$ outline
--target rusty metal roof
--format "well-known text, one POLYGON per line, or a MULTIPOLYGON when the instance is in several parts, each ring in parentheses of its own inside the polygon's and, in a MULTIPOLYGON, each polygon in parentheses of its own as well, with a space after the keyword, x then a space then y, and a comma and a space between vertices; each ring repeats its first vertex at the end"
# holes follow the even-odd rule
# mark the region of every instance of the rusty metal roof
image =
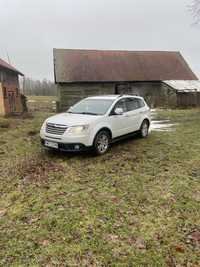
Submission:
POLYGON ((149 51, 138 52, 134 51, 113 51, 91 50, 58 49, 54 49, 54 65, 55 81, 56 83, 79 82, 98 82, 139 81, 152 81, 175 80, 196 80, 198 79, 179 52, 149 51))
POLYGON ((22 73, 12 66, 6 62, 4 60, 0 59, 0 67, 10 70, 20 75, 24 76, 22 73))

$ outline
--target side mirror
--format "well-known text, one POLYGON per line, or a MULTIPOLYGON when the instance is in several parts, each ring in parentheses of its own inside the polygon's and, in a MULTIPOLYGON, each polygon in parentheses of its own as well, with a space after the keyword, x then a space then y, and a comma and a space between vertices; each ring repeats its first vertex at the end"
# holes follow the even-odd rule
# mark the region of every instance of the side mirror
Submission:
POLYGON ((118 115, 123 115, 123 109, 121 108, 116 108, 114 111, 115 114, 118 115))

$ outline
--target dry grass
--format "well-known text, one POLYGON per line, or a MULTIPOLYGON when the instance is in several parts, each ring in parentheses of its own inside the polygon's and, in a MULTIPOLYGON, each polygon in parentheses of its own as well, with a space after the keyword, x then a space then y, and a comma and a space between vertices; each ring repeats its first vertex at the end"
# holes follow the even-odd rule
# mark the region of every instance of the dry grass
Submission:
POLYGON ((43 112, 52 112, 54 107, 55 107, 55 104, 53 104, 53 100, 55 102, 57 99, 57 97, 53 96, 28 96, 28 101, 27 103, 28 109, 30 112, 34 112, 38 111, 43 112))
MULTIPOLYGON (((48 114, 36 113, 33 119, 19 120, 16 128, 1 129, 0 151, 4 151, 0 156, 0 266, 149 266, 180 266, 194 267, 200 266, 200 172, 200 110, 174 111, 159 111, 158 117, 165 119, 169 118, 174 122, 179 122, 175 132, 153 132, 148 139, 143 140, 135 138, 114 145, 109 153, 101 157, 94 158, 90 155, 84 154, 45 153, 40 146, 38 131, 43 120, 48 114)), ((8 121, 11 126, 15 119, 9 118, 8 121)))

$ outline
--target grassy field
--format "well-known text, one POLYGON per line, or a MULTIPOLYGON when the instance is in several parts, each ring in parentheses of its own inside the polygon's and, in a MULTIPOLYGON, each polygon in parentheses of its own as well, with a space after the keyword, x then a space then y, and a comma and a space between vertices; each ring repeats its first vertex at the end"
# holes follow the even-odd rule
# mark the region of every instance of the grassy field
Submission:
POLYGON ((53 110, 53 104, 52 102, 57 100, 57 97, 55 96, 28 96, 27 98, 27 102, 28 110, 31 112, 43 111, 44 112, 52 112, 53 110))
POLYGON ((33 117, 0 119, 0 266, 135 266, 158 267, 162 266, 177 267, 195 267, 200 266, 200 110, 167 110, 158 112, 157 117, 161 119, 169 119, 177 124, 176 131, 166 132, 152 132, 147 140, 135 138, 114 145, 109 153, 101 157, 93 157, 88 154, 81 154, 47 153, 41 150, 38 132, 42 122, 50 114, 46 113, 35 113, 33 117))
POLYGON ((27 96, 28 100, 33 100, 37 102, 49 102, 54 101, 58 98, 55 96, 28 96, 28 98, 27 96))

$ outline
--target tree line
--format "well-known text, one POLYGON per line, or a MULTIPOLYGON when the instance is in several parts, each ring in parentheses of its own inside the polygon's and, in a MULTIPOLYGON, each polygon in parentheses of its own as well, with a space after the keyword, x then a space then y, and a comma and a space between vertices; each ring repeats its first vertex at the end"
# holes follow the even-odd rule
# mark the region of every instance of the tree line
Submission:
POLYGON ((52 82, 46 79, 41 80, 43 81, 38 80, 34 80, 30 78, 26 77, 25 76, 21 82, 22 93, 25 95, 45 96, 54 96, 57 94, 56 85, 52 82))

